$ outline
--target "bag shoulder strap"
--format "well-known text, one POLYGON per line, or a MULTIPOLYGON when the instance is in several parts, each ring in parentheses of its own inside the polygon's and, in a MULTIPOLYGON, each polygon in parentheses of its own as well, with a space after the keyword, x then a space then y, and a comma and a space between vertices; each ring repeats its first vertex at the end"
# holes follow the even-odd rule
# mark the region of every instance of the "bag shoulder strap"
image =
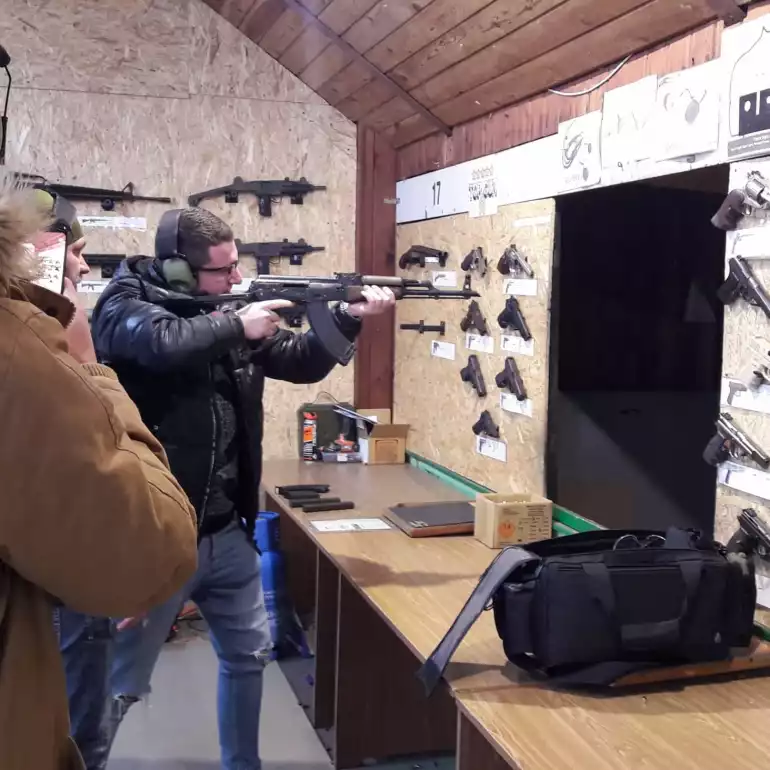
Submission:
POLYGON ((424 684, 427 695, 431 694, 444 672, 452 656, 468 631, 513 569, 531 563, 540 563, 540 558, 522 548, 506 548, 495 558, 480 579, 478 584, 446 634, 418 672, 417 676, 424 684))

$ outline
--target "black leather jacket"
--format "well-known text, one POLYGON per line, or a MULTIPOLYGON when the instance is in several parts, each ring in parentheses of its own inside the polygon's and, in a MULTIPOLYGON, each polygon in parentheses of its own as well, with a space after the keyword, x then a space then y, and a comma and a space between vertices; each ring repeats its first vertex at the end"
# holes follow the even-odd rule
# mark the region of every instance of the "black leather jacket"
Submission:
MULTIPOLYGON (((122 263, 115 276, 103 292, 92 314, 92 328, 98 360, 114 369, 145 422, 165 448, 173 472, 198 512, 201 533, 207 528, 201 517, 210 487, 217 432, 212 364, 216 361, 224 366, 235 381, 239 472, 237 513, 252 526, 258 504, 257 493, 261 475, 263 420, 262 398, 265 377, 296 383, 315 383, 327 376, 337 362, 329 356, 312 330, 298 335, 282 329, 269 340, 250 344, 245 338, 242 323, 233 312, 237 303, 222 312, 191 312, 189 317, 180 317, 157 304, 160 300, 181 296, 170 290, 151 257, 134 257, 122 263)), ((347 338, 354 340, 360 329, 360 321, 335 309, 336 321, 347 338)))

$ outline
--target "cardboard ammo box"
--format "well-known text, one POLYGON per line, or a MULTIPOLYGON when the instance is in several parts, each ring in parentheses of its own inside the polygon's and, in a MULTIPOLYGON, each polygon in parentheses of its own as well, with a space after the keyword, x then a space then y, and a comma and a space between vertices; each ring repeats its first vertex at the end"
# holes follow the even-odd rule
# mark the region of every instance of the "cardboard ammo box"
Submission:
POLYGON ((347 411, 348 415, 356 419, 358 427, 358 444, 362 462, 366 464, 403 464, 406 460, 406 442, 409 426, 405 424, 391 424, 391 411, 387 409, 373 409, 359 408, 356 412, 347 411))
POLYGON ((491 548, 499 548, 509 545, 524 544, 552 537, 552 502, 544 497, 522 493, 494 494, 480 494, 476 496, 474 537, 491 548))

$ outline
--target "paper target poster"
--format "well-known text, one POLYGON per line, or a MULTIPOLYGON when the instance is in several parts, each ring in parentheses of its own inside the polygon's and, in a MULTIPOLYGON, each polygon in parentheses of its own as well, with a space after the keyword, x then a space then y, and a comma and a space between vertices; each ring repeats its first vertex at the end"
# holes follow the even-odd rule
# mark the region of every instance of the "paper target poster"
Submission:
POLYGON ((654 137, 653 157, 658 160, 674 159, 718 150, 721 96, 720 81, 721 69, 719 60, 715 60, 700 66, 659 77, 652 133, 654 137))
POLYGON ((723 124, 726 128, 726 155, 729 160, 756 156, 770 153, 770 16, 764 16, 753 21, 726 28, 723 33, 721 59, 725 68, 725 97, 723 109, 723 124))
POLYGON ((656 105, 658 80, 657 76, 649 76, 633 83, 604 93, 601 135, 601 149, 602 165, 604 169, 623 169, 637 161, 648 159, 652 156, 654 138, 653 121, 656 105))
POLYGON ((564 191, 589 187, 599 183, 602 175, 601 142, 602 111, 596 111, 559 124, 559 138, 561 157, 561 166, 563 173, 562 182, 564 191))

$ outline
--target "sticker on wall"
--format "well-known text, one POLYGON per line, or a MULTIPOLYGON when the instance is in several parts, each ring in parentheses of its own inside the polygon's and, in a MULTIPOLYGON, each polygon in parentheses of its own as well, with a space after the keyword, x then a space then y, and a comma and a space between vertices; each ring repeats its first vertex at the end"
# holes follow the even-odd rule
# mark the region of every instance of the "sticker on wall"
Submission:
POLYGON ((508 295, 523 296, 537 296, 537 279, 506 279, 504 282, 504 294, 508 295))
POLYGON ((456 344, 435 340, 431 342, 431 356, 434 357, 454 361, 456 357, 456 344))
POLYGON ((770 473, 761 471, 736 463, 728 461, 720 465, 717 470, 717 478, 718 482, 735 490, 770 501, 770 473))
POLYGON ((506 442, 485 436, 476 436, 476 452, 485 457, 504 463, 507 461, 507 446, 506 442))
POLYGON ((722 35, 720 60, 725 68, 727 78, 723 109, 722 125, 726 127, 726 157, 731 160, 767 154, 770 150, 770 17, 764 16, 752 21, 726 28, 722 35))
POLYGON ((512 393, 500 392, 500 405, 503 410, 511 413, 523 415, 531 418, 533 415, 533 411, 531 399, 526 399, 521 401, 512 393))
POLYGON ((534 356, 534 338, 527 341, 518 335, 514 334, 512 335, 501 335, 501 349, 505 352, 530 356, 534 356))
POLYGON ((719 139, 721 68, 717 59, 703 65, 665 75, 659 78, 653 125, 654 147, 653 157, 659 161, 710 152, 718 149, 719 139))
POLYGON ((127 217, 115 215, 82 215, 78 217, 81 224, 84 228, 123 229, 135 230, 143 232, 147 230, 147 220, 143 217, 127 217))
POLYGON ((562 184, 565 191, 593 186, 601 181, 601 139, 602 111, 596 111, 559 124, 559 135, 561 154, 562 184))
POLYGON ((471 164, 469 170, 468 193, 468 213, 470 217, 480 217, 487 216, 497 213, 498 207, 498 194, 493 157, 487 157, 471 164))
POLYGON ((432 271, 432 283, 437 288, 457 288, 457 273, 454 271, 432 271))
POLYGON ((466 333, 466 348, 475 352, 490 353, 494 353, 494 339, 488 335, 481 335, 473 333, 466 333))

